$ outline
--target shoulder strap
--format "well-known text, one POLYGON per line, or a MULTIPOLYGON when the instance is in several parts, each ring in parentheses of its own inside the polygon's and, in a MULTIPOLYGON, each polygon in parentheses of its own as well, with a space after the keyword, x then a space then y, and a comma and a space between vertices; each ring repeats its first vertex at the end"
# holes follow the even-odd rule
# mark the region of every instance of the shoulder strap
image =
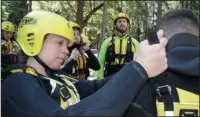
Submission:
POLYGON ((173 102, 179 102, 178 94, 175 87, 173 87, 168 84, 167 83, 166 78, 168 77, 166 72, 163 73, 157 77, 161 77, 159 78, 154 82, 153 86, 154 86, 157 93, 157 96, 158 102, 164 102, 164 108, 165 116, 171 116, 174 112, 174 107, 173 102))
MULTIPOLYGON (((12 66, 8 66, 6 69, 2 70, 2 76, 1 80, 2 84, 3 82, 9 75, 17 73, 26 73, 31 75, 35 77, 39 76, 38 75, 37 73, 33 68, 26 66, 14 68, 12 66)), ((44 84, 45 83, 43 83, 41 78, 36 78, 38 82, 42 88, 43 89, 44 89, 46 93, 47 91, 47 90, 44 84)))
POLYGON ((129 35, 127 47, 127 53, 132 53, 132 39, 129 35))
POLYGON ((112 46, 111 44, 112 48, 113 53, 115 51, 114 40, 115 35, 113 33, 112 37, 112 41, 111 39, 112 46))
POLYGON ((1 81, 5 80, 5 78, 12 74, 21 72, 25 72, 25 71, 27 67, 13 68, 13 67, 8 65, 5 69, 2 70, 2 76, 1 81))
POLYGON ((128 38, 127 45, 126 54, 124 57, 125 58, 124 63, 124 65, 126 61, 127 62, 131 61, 133 57, 132 46, 132 39, 129 35, 128 38))

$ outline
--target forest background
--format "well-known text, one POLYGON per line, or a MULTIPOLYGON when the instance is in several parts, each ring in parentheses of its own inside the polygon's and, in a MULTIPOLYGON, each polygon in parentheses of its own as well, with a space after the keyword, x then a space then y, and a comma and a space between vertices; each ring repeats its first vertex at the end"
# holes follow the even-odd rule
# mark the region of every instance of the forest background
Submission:
POLYGON ((29 12, 36 10, 45 10, 54 12, 66 18, 67 20, 77 22, 81 27, 83 33, 88 36, 91 42, 92 48, 99 50, 101 44, 104 39, 112 35, 113 27, 113 21, 116 14, 120 12, 124 12, 128 14, 130 18, 130 23, 128 31, 130 35, 140 41, 146 38, 146 36, 151 30, 155 29, 158 22, 162 15, 168 11, 173 9, 182 8, 186 8, 190 9, 199 17, 200 2, 196 0, 192 0, 190 1, 186 0, 172 1, 162 1, 158 0, 152 1, 124 1, 120 0, 104 1, 87 1, 83 0, 69 1, 36 1, 28 0, 14 1, 2 0, 1 3, 1 21, 7 20, 13 22, 17 27, 22 18, 29 12))

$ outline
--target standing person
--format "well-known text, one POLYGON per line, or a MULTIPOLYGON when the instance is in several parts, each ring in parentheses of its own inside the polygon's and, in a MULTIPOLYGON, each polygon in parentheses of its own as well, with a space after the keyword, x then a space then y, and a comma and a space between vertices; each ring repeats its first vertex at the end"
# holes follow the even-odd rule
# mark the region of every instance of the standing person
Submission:
MULTIPOLYGON (((136 103, 143 107, 143 111, 149 112, 150 115, 154 117, 161 116, 178 116, 183 117, 188 116, 195 117, 200 116, 199 104, 200 88, 199 82, 200 72, 200 64, 199 46, 200 48, 199 41, 199 24, 197 16, 189 9, 178 9, 167 12, 161 19, 157 29, 163 29, 165 33, 165 37, 168 39, 168 43, 166 46, 166 54, 168 62, 168 69, 163 73, 156 78, 152 79, 148 82, 147 82, 145 86, 136 99, 136 103)), ((135 117, 138 113, 139 112, 135 112, 135 117)))
POLYGON ((124 13, 121 13, 117 14, 114 20, 114 28, 113 35, 110 37, 104 40, 104 41, 101 46, 98 59, 102 68, 97 72, 98 78, 102 78, 105 76, 109 76, 117 72, 126 64, 131 61, 132 61, 134 53, 136 50, 138 46, 138 41, 130 36, 127 32, 128 26, 130 22, 129 19, 128 15, 124 13))
POLYGON ((74 39, 73 29, 65 18, 51 12, 41 11, 34 11, 27 14, 22 20, 19 26, 17 41, 28 58, 27 64, 15 65, 6 70, 2 71, 4 77, 1 87, 1 100, 2 116, 122 116, 140 90, 143 85, 147 80, 147 79, 158 75, 164 71, 167 67, 167 60, 165 54, 165 46, 167 42, 167 38, 163 38, 163 34, 162 30, 158 32, 158 35, 160 40, 160 44, 149 45, 147 41, 141 42, 133 61, 124 66, 113 78, 107 78, 100 80, 91 81, 78 79, 78 80, 57 74, 57 70, 59 70, 65 59, 65 57, 69 52, 67 48, 74 39), (122 79, 126 78, 126 80, 122 79))
POLYGON ((73 22, 71 22, 71 24, 73 28, 74 32, 74 36, 75 40, 74 44, 70 47, 69 48, 71 55, 67 58, 66 63, 67 63, 63 69, 61 70, 64 72, 68 73, 69 75, 69 76, 73 77, 87 80, 87 79, 90 75, 90 73, 89 68, 94 70, 98 70, 100 69, 100 65, 97 58, 96 57, 90 49, 89 45, 89 41, 86 36, 81 36, 80 27, 77 23, 73 22))
POLYGON ((1 62, 3 66, 3 68, 7 66, 8 65, 12 64, 16 64, 17 62, 17 58, 16 53, 18 44, 14 41, 13 36, 15 31, 15 27, 13 23, 8 21, 4 21, 2 24, 1 37, 1 52, 2 60, 1 62))

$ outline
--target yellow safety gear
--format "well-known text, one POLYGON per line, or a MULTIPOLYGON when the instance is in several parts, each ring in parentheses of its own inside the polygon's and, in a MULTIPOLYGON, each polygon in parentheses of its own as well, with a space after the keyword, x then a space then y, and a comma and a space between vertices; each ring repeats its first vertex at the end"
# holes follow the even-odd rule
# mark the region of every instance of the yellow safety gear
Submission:
POLYGON ((88 36, 81 34, 82 40, 84 43, 88 44, 92 43, 91 42, 88 37, 88 36))
POLYGON ((82 55, 78 57, 77 62, 78 78, 85 79, 86 79, 86 75, 84 71, 84 70, 88 68, 86 68, 87 61, 85 56, 83 55, 82 55))
POLYGON ((76 28, 80 29, 80 25, 74 22, 70 22, 70 26, 71 24, 72 28, 76 28))
MULTIPOLYGON (((109 44, 108 47, 113 46, 114 46, 113 51, 114 52, 113 56, 114 54, 114 62, 113 59, 111 63, 109 63, 107 64, 113 65, 117 65, 121 64, 122 65, 130 61, 127 61, 125 60, 125 56, 128 56, 126 55, 131 53, 127 51, 128 49, 128 44, 132 45, 131 46, 130 49, 131 47, 131 51, 133 54, 136 50, 135 40, 130 38, 131 37, 121 39, 116 37, 111 37, 113 38, 109 44)), ((111 58, 113 58, 113 57, 110 57, 111 58)), ((109 55, 108 57, 109 58, 109 55)))
POLYGON ((16 51, 14 44, 14 42, 10 40, 8 41, 2 40, 1 47, 1 49, 2 53, 6 54, 11 53, 16 51))
POLYGON ((114 20, 114 24, 115 24, 117 19, 122 18, 126 18, 128 23, 130 22, 128 14, 124 13, 119 13, 115 16, 114 20))
POLYGON ((158 99, 156 102, 157 108, 157 112, 158 116, 177 116, 184 117, 186 114, 191 115, 195 117, 200 116, 199 113, 200 109, 199 111, 199 95, 195 94, 179 88, 176 88, 177 92, 178 92, 179 102, 173 102, 174 107, 174 111, 172 113, 168 113, 172 115, 166 115, 169 114, 165 112, 164 107, 164 103, 162 102, 158 102, 158 99), (188 97, 189 95, 189 99, 188 97))
POLYGON ((86 68, 86 62, 87 64, 86 58, 83 54, 82 56, 79 56, 77 60, 79 70, 80 69, 86 68))
MULTIPOLYGON (((66 109, 71 105, 73 105, 79 102, 80 101, 80 97, 77 90, 76 89, 73 83, 70 82, 71 79, 73 79, 69 77, 64 75, 60 75, 56 74, 56 76, 60 77, 63 81, 64 83, 61 82, 48 77, 43 77, 45 76, 39 77, 37 76, 39 76, 35 69, 34 69, 30 67, 25 67, 27 68, 18 68, 10 70, 8 75, 11 74, 23 72, 29 74, 33 75, 36 78, 42 78, 44 80, 49 80, 50 84, 50 85, 54 86, 52 85, 59 87, 59 92, 55 92, 56 94, 60 94, 60 98, 59 102, 60 106, 62 109, 66 109), (69 91, 69 95, 66 95, 66 90, 69 91)), ((51 94, 54 93, 53 91, 51 94)))
POLYGON ((54 34, 65 37, 68 40, 72 42, 74 41, 74 34, 73 29, 70 25, 68 21, 63 17, 54 13, 45 11, 34 11, 29 13, 21 20, 21 21, 18 28, 18 34, 17 39, 16 39, 24 53, 29 56, 34 56, 38 55, 41 50, 43 44, 44 38, 47 34, 54 34))
POLYGON ((72 74, 69 75, 72 77, 74 77, 82 79, 87 79, 87 75, 86 72, 88 68, 87 67, 87 60, 85 55, 82 55, 78 57, 76 61, 76 63, 74 67, 73 69, 72 67, 72 74))
POLYGON ((11 32, 15 32, 15 27, 13 23, 8 21, 4 21, 2 24, 2 30, 11 32))

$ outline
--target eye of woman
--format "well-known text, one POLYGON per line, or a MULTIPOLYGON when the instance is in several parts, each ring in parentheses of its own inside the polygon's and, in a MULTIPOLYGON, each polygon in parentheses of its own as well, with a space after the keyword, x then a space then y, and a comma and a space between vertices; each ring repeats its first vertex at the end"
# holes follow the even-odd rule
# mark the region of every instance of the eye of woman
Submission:
POLYGON ((63 41, 58 41, 58 43, 61 47, 63 45, 63 41))

